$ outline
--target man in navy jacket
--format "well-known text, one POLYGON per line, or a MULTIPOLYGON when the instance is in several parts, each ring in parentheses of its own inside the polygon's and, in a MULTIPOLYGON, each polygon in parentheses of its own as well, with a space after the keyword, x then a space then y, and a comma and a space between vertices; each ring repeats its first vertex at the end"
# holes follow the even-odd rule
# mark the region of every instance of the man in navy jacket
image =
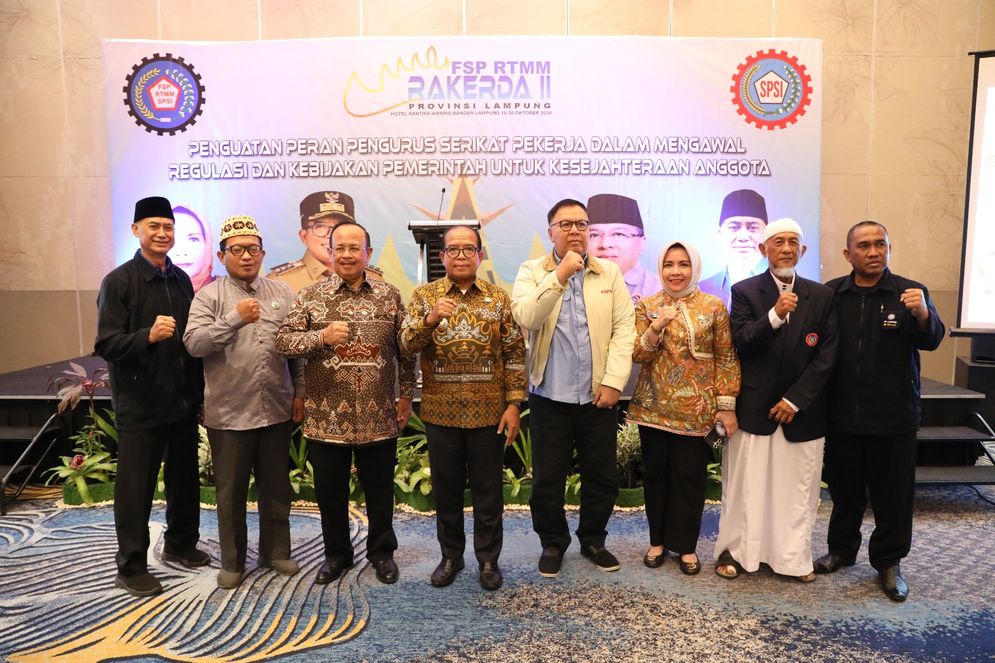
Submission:
POLYGON ((920 420, 920 350, 935 350, 946 332, 924 285, 893 274, 888 269, 891 247, 886 228, 875 221, 862 221, 849 230, 844 255, 854 268, 850 275, 829 281, 841 330, 839 358, 830 386, 832 414, 826 449, 826 465, 833 507, 828 534, 829 553, 815 562, 815 571, 827 574, 854 563, 861 543, 860 528, 869 493, 876 524, 868 545, 871 565, 878 571, 884 593, 893 600, 905 601, 909 589, 900 571, 899 561, 908 554, 911 546, 917 431, 920 420))
POLYGON ((193 292, 190 278, 166 256, 174 243, 174 221, 171 203, 163 197, 151 197, 137 201, 132 231, 141 246, 132 259, 110 272, 102 282, 98 298, 98 328, 95 351, 108 362, 119 439, 114 511, 118 545, 116 586, 135 596, 149 596, 162 592, 161 583, 147 570, 147 553, 150 543, 148 524, 159 469, 165 454, 166 522, 162 559, 191 567, 207 565, 211 557, 195 547, 199 539, 198 418, 203 397, 202 362, 189 356, 182 342, 193 292))

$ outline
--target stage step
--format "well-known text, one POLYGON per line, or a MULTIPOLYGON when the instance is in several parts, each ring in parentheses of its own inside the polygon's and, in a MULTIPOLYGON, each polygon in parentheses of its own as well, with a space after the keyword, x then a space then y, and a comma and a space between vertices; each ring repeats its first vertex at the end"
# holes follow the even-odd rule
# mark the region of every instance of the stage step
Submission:
POLYGON ((995 441, 995 437, 967 426, 925 426, 920 428, 917 434, 917 441, 922 442, 979 442, 983 443, 988 442, 995 441))
POLYGON ((0 426, 0 442, 30 442, 39 429, 37 426, 31 427, 5 426, 0 426))
POLYGON ((995 485, 995 466, 921 466, 916 468, 916 483, 921 484, 946 485, 968 484, 987 485, 995 485))

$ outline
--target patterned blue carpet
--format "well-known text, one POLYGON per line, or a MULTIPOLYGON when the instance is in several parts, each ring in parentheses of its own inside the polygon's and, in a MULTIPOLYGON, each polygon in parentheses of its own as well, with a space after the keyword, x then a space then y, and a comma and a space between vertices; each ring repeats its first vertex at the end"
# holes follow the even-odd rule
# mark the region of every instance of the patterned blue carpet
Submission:
MULTIPOLYGON (((763 570, 731 582, 715 576, 711 563, 719 507, 707 506, 698 553, 706 564, 700 576, 683 577, 672 557, 658 570, 640 564, 647 542, 643 512, 615 512, 607 545, 623 562, 619 573, 601 573, 571 547, 559 579, 542 579, 534 569, 539 549, 527 511, 508 511, 505 522, 504 587, 493 594, 479 588, 472 551, 466 554, 467 569, 449 588, 433 589, 427 579, 438 561, 434 517, 398 512, 400 582, 381 586, 364 562, 337 583, 320 588, 311 582, 321 558, 319 523, 312 509, 295 507, 292 523, 296 558, 302 563, 302 573, 290 579, 262 569, 254 569, 240 589, 228 592, 216 588, 217 554, 215 513, 202 511, 202 533, 215 560, 211 568, 192 571, 161 561, 162 506, 154 508, 152 567, 167 588, 163 596, 134 600, 112 586, 114 541, 111 508, 58 509, 52 500, 20 501, 0 523, 0 657, 12 661, 91 661, 111 659, 201 661, 397 661, 781 661, 995 661, 995 591, 992 580, 995 551, 995 509, 969 488, 930 488, 917 494, 914 549, 902 566, 911 588, 909 601, 898 605, 884 597, 863 552, 856 566, 804 585, 763 570)), ((816 555, 823 553, 830 503, 823 501, 814 538, 816 555)), ((354 539, 361 552, 366 531, 361 510, 353 516, 354 539)), ((980 489, 991 500, 995 489, 980 489)))

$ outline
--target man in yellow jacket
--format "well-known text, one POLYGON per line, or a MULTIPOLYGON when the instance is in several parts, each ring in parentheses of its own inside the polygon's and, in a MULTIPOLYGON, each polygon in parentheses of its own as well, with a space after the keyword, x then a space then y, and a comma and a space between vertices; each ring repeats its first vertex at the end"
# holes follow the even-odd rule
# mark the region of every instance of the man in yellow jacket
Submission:
POLYGON ((548 213, 548 234, 554 246, 551 254, 525 262, 520 268, 512 291, 512 309, 515 321, 529 333, 530 430, 533 448, 533 489, 530 505, 534 527, 544 549, 538 563, 539 574, 556 578, 571 539, 564 510, 565 483, 576 449, 583 488, 577 534, 583 555, 604 571, 618 570, 619 562, 605 547, 606 529, 618 492, 616 457, 617 403, 629 376, 635 335, 633 305, 622 274, 614 263, 587 255, 589 220, 586 207, 577 200, 567 199, 557 202, 548 213))

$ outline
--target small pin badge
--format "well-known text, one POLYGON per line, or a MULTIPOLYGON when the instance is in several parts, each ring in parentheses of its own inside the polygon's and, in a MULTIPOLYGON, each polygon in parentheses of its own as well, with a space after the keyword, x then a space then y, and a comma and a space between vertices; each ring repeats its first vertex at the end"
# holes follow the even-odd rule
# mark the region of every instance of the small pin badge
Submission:
POLYGON ((895 320, 896 316, 894 313, 889 313, 887 317, 889 321, 890 320, 895 320))
POLYGON ((814 347, 817 345, 819 338, 818 334, 813 332, 806 335, 805 339, 805 343, 810 347, 814 347))
POLYGON ((276 301, 273 301, 271 305, 274 310, 278 310, 282 307, 281 306, 280 302, 276 301))

